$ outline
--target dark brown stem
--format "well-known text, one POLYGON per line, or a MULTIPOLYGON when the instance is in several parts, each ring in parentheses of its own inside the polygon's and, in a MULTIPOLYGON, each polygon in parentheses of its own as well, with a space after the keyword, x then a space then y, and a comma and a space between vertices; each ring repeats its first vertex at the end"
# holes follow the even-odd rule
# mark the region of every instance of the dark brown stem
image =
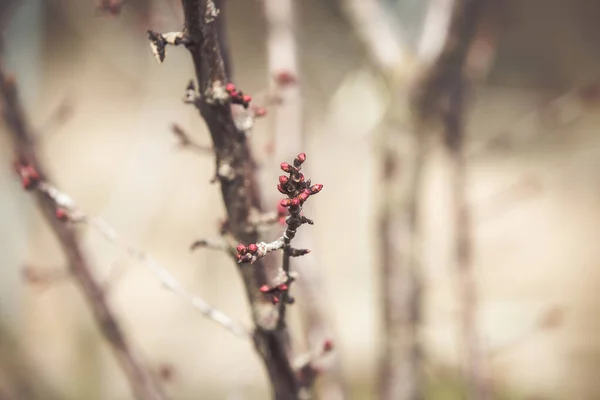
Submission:
MULTIPOLYGON (((210 132, 216 157, 217 178, 220 183, 223 200, 227 211, 230 231, 237 240, 244 243, 257 243, 258 233, 249 220, 251 213, 261 208, 254 171, 254 163, 244 133, 236 128, 228 101, 219 102, 215 93, 223 89, 228 82, 222 56, 218 31, 219 26, 215 22, 219 17, 210 12, 213 8, 218 9, 221 4, 212 0, 182 0, 185 23, 184 33, 190 40, 188 47, 193 61, 201 97, 197 103, 198 109, 210 132)), ((277 310, 258 289, 268 281, 261 260, 251 266, 241 265, 240 270, 251 307, 255 329, 254 339, 256 347, 266 367, 273 388, 275 400, 297 399, 299 394, 299 385, 291 364, 289 354, 289 339, 287 329, 277 330, 265 316, 277 310)))
MULTIPOLYGON (((144 366, 139 356, 130 345, 121 329, 113 312, 109 306, 100 283, 95 278, 82 251, 77 233, 72 227, 58 220, 55 215, 56 209, 55 201, 42 191, 36 190, 35 195, 39 206, 44 216, 57 238, 68 262, 69 271, 79 286, 87 301, 103 336, 111 347, 129 382, 133 393, 137 400, 162 400, 167 399, 158 383, 152 375, 144 366)), ((20 105, 15 85, 12 79, 7 77, 0 66, 0 93, 4 111, 4 118, 12 138, 19 162, 32 166, 44 181, 48 181, 44 168, 38 159, 33 144, 33 137, 26 124, 24 114, 20 105)))
POLYGON ((466 81, 464 70, 467 54, 474 37, 483 1, 479 0, 455 0, 448 32, 440 54, 426 73, 416 90, 414 98, 417 112, 421 121, 441 121, 444 142, 450 163, 450 186, 452 193, 451 199, 455 230, 454 241, 454 253, 460 297, 462 337, 464 349, 466 353, 466 373, 469 398, 483 400, 490 398, 489 378, 481 341, 478 334, 476 315, 477 308, 476 287, 472 261, 471 215, 466 196, 466 180, 464 122, 464 96, 466 81))

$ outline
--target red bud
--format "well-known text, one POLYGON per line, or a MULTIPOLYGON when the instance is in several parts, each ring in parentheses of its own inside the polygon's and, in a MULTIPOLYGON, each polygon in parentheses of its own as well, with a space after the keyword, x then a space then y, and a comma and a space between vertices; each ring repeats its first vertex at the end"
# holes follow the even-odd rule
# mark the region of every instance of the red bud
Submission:
POLYGON ((283 291, 287 291, 289 288, 287 284, 284 283, 279 285, 279 290, 283 291))
POLYGON ((248 246, 248 251, 253 254, 257 252, 258 248, 259 247, 255 244, 253 243, 249 245, 248 246))
POLYGON ((255 109, 255 116, 260 117, 262 117, 266 115, 267 114, 267 110, 265 108, 259 107, 255 109))
POLYGON ((299 198, 301 202, 305 202, 307 200, 309 196, 310 195, 305 192, 303 192, 297 197, 299 198))
POLYGON ((296 206, 300 205, 300 199, 298 198, 293 198, 290 203, 291 206, 296 206))
POLYGON ((25 167, 24 166, 24 171, 27 175, 30 178, 35 180, 39 179, 39 175, 37 171, 33 166, 29 165, 25 167))
POLYGON ((269 286, 265 285, 264 285, 262 286, 261 286, 259 290, 263 293, 266 293, 270 291, 270 290, 269 286))
POLYGON ((292 169, 290 165, 286 162, 282 162, 280 165, 280 167, 284 172, 288 172, 288 173, 292 171, 292 169))
POLYGON ((286 208, 290 206, 292 202, 293 201, 288 198, 280 200, 280 204, 281 206, 286 208))
POLYGON ((57 218, 58 219, 62 221, 66 220, 67 218, 67 213, 65 209, 59 207, 59 208, 56 209, 55 214, 57 218))
POLYGON ((23 177, 21 181, 23 189, 29 189, 32 185, 32 183, 30 179, 26 177, 23 177))
POLYGON ((230 93, 235 91, 235 85, 232 83, 228 83, 226 86, 226 91, 230 93))
POLYGON ((279 176, 279 182, 283 185, 287 183, 288 183, 289 179, 287 176, 281 175, 283 176, 279 176))
POLYGON ((277 305, 280 301, 278 297, 277 296, 273 296, 272 299, 272 304, 277 305))
POLYGON ((287 193, 279 183, 277 186, 278 191, 283 194, 287 194, 287 193))
POLYGON ((247 95, 243 95, 242 97, 242 101, 245 103, 249 103, 252 99, 251 96, 247 95))
POLYGON ((306 158, 306 154, 304 153, 300 153, 297 157, 297 158, 301 163, 305 162, 306 158))
POLYGON ((247 251, 247 249, 245 245, 241 243, 236 247, 237 252, 241 254, 245 254, 247 251))
POLYGON ((322 190, 323 186, 322 184, 314 184, 310 189, 312 194, 314 194, 318 193, 322 190))
POLYGON ((325 341, 323 345, 323 351, 325 352, 329 352, 333 350, 333 341, 330 339, 329 339, 325 341))

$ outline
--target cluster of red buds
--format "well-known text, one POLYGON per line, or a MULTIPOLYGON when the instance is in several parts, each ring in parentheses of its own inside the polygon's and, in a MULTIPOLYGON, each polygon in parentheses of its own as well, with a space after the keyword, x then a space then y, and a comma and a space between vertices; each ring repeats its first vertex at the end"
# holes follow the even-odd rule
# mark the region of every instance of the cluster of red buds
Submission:
POLYGON ((250 95, 245 95, 242 91, 238 91, 233 83, 228 83, 226 86, 226 90, 229 95, 231 103, 241 105, 247 110, 252 99, 250 95))
POLYGON ((297 229, 304 224, 312 225, 313 221, 302 215, 302 206, 311 196, 321 192, 323 184, 314 184, 301 173, 302 164, 306 161, 306 153, 299 153, 291 165, 285 162, 280 165, 281 169, 288 174, 280 176, 277 188, 281 193, 288 196, 279 202, 278 209, 279 222, 288 226, 280 238, 270 243, 259 242, 247 245, 241 244, 236 247, 237 252, 236 256, 239 263, 253 263, 258 259, 275 250, 284 250, 283 282, 272 286, 265 285, 260 288, 261 292, 269 295, 273 304, 291 304, 294 300, 288 294, 289 286, 293 280, 289 270, 289 257, 298 257, 309 253, 310 249, 298 249, 291 247, 291 241, 295 237, 297 229))
POLYGON ((32 165, 19 162, 15 162, 14 166, 16 173, 20 176, 23 189, 28 190, 32 190, 36 188, 40 181, 40 176, 36 169, 32 165))
POLYGON ((266 295, 270 297, 271 302, 275 305, 279 304, 283 297, 288 304, 292 304, 296 301, 293 297, 289 296, 283 296, 283 294, 288 292, 290 284, 293 282, 294 278, 290 277, 285 282, 271 287, 267 285, 261 286, 260 291, 266 295))
MULTIPOLYGON (((286 208, 290 208, 290 214, 294 214, 294 211, 303 205, 310 196, 318 193, 323 189, 323 184, 317 184, 311 185, 311 180, 305 180, 304 175, 300 172, 301 166, 305 161, 306 157, 305 153, 300 153, 294 161, 293 165, 283 162, 280 166, 283 171, 289 174, 280 176, 277 188, 279 192, 289 197, 280 201, 280 206, 286 208)), ((302 223, 310 223, 307 220, 302 223)))

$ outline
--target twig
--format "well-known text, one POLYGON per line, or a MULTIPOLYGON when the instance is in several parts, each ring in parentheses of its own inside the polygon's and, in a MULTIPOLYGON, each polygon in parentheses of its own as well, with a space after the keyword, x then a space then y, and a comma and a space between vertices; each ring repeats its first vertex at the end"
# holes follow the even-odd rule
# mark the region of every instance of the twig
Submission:
POLYGON ((179 147, 188 149, 204 155, 208 154, 212 154, 213 149, 208 146, 204 146, 195 142, 190 136, 179 124, 173 123, 170 129, 179 141, 179 147))
MULTIPOLYGON (((303 132, 301 90, 302 81, 297 60, 296 8, 294 0, 263 0, 267 26, 267 53, 268 71, 271 78, 270 93, 277 93, 278 104, 272 104, 273 135, 274 160, 286 159, 298 153, 304 144, 303 132)), ((311 347, 321 346, 324 341, 333 341, 332 328, 328 321, 327 302, 323 301, 324 290, 315 257, 303 257, 294 262, 293 268, 300 272, 296 282, 302 300, 300 304, 308 342, 311 347)), ((344 390, 341 380, 339 357, 336 355, 329 367, 320 373, 321 381, 316 389, 319 398, 325 400, 336 400, 344 398, 344 390)), ((310 232, 305 232, 296 239, 296 245, 305 248, 312 248, 310 232)), ((264 204, 275 204, 276 200, 265 190, 262 197, 264 204)), ((308 368, 304 376, 310 376, 309 372, 308 368)))
POLYGON ((452 193, 452 210, 454 218, 455 234, 454 252, 461 307, 461 336, 466 354, 466 373, 469 398, 483 400, 490 398, 489 375, 478 332, 476 313, 477 309, 476 288, 472 259, 471 214, 466 197, 466 179, 463 108, 466 81, 464 66, 468 51, 474 37, 482 5, 482 0, 455 0, 453 7, 448 31, 440 53, 431 66, 425 73, 415 90, 414 103, 420 121, 436 120, 442 122, 444 143, 450 159, 450 186, 452 193))
MULTIPOLYGON (((112 311, 105 298, 101 285, 97 282, 90 269, 86 258, 81 248, 78 236, 73 228, 62 223, 55 217, 56 209, 55 200, 48 196, 46 192, 36 190, 35 194, 40 208, 58 240, 68 261, 70 271, 85 297, 91 309, 102 334, 111 347, 128 380, 134 395, 139 400, 162 400, 167 399, 161 387, 150 372, 144 367, 140 357, 127 340, 112 311)), ((20 105, 14 81, 6 76, 4 72, 0 66, 0 92, 4 107, 4 118, 12 137, 17 155, 20 164, 33 168, 28 172, 35 172, 39 179, 47 181, 45 170, 38 159, 33 144, 33 137, 26 124, 24 114, 20 105)), ((31 188, 36 187, 31 174, 29 183, 31 188)))
POLYGON ((108 241, 121 249, 131 257, 137 260, 158 278, 165 288, 190 303, 206 317, 212 320, 237 336, 243 338, 249 338, 250 334, 245 328, 220 311, 212 307, 200 297, 190 293, 162 266, 147 254, 126 243, 108 223, 100 218, 87 215, 77 208, 70 197, 45 181, 38 181, 35 188, 54 201, 57 218, 65 222, 80 223, 85 223, 97 230, 108 241))
POLYGON ((398 70, 406 67, 411 57, 410 51, 403 40, 397 24, 392 23, 389 18, 389 14, 384 11, 381 0, 343 0, 342 6, 346 14, 349 18, 359 38, 364 44, 376 66, 387 76, 396 74, 398 70))
MULTIPOLYGON (((258 188, 254 174, 255 164, 246 141, 246 134, 237 128, 233 118, 227 88, 228 80, 222 52, 226 51, 225 37, 218 32, 225 26, 219 15, 222 2, 213 0, 182 0, 185 25, 183 30, 193 62, 200 95, 196 105, 207 126, 211 136, 216 157, 217 178, 220 183, 223 200, 227 211, 229 232, 239 241, 245 243, 258 243, 258 231, 249 221, 251 215, 261 208, 258 188)), ((258 288, 268 283, 262 261, 258 260, 253 268, 245 266, 240 269, 247 296, 251 306, 253 321, 256 329, 253 336, 256 348, 260 355, 266 368, 277 400, 297 399, 302 389, 291 363, 288 330, 284 329, 278 330, 272 318, 275 308, 258 288)))

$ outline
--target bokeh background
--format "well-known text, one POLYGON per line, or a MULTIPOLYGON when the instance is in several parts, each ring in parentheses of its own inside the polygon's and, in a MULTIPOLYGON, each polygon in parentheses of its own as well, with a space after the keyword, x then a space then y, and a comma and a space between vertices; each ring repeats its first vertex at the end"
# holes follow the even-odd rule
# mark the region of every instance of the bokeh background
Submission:
MULTIPOLYGON (((476 41, 486 56, 468 96, 468 194, 473 216, 474 268, 479 299, 477 317, 498 398, 587 400, 600 399, 600 245, 600 111, 595 83, 600 67, 600 3, 587 0, 488 1, 476 41)), ((210 250, 188 251, 195 239, 217 237, 225 213, 217 186, 210 184, 214 165, 213 157, 180 150, 169 126, 176 121, 204 145, 211 141, 197 112, 180 101, 193 72, 188 53, 173 47, 163 65, 156 64, 147 43, 146 28, 166 32, 180 29, 180 3, 168 0, 129 0, 117 17, 100 14, 93 0, 3 0, 2 5, 3 60, 6 68, 16 76, 28 117, 37 134, 38 147, 56 183, 86 211, 104 218, 133 244, 153 255, 192 291, 239 320, 250 323, 248 308, 237 271, 226 255, 210 250)), ((381 317, 377 216, 379 164, 375 138, 389 112, 390 91, 346 12, 343 0, 295 0, 305 143, 312 177, 326 188, 311 204, 313 257, 323 284, 322 299, 335 333, 336 355, 351 399, 376 399, 381 317)), ((0 135, 0 389, 30 394, 18 399, 131 399, 129 389, 107 346, 101 339, 77 288, 65 277, 35 284, 23 278, 24 269, 55 274, 66 267, 60 249, 29 194, 23 192, 11 169, 12 151, 4 126, 0 135)), ((84 233, 85 248, 127 333, 145 357, 145 362, 163 377, 173 399, 266 399, 269 391, 266 375, 253 347, 223 330, 167 291, 147 271, 93 231, 84 233)), ((450 210, 448 204, 447 163, 441 151, 433 150, 428 158, 422 200, 425 315, 421 331, 426 354, 425 370, 431 399, 458 399, 463 397, 455 273, 451 261, 450 210)), ((235 83, 249 93, 259 93, 269 86, 264 9, 260 0, 228 0, 226 15, 235 83)), ((386 0, 387 14, 402 30, 402 39, 415 47, 425 18, 426 0, 386 0)), ((273 165, 269 145, 273 127, 270 114, 255 124, 251 139, 258 163, 273 165)), ((307 348, 297 310, 291 312, 297 350, 307 348)), ((275 191, 276 171, 266 171, 264 190, 275 191)))

